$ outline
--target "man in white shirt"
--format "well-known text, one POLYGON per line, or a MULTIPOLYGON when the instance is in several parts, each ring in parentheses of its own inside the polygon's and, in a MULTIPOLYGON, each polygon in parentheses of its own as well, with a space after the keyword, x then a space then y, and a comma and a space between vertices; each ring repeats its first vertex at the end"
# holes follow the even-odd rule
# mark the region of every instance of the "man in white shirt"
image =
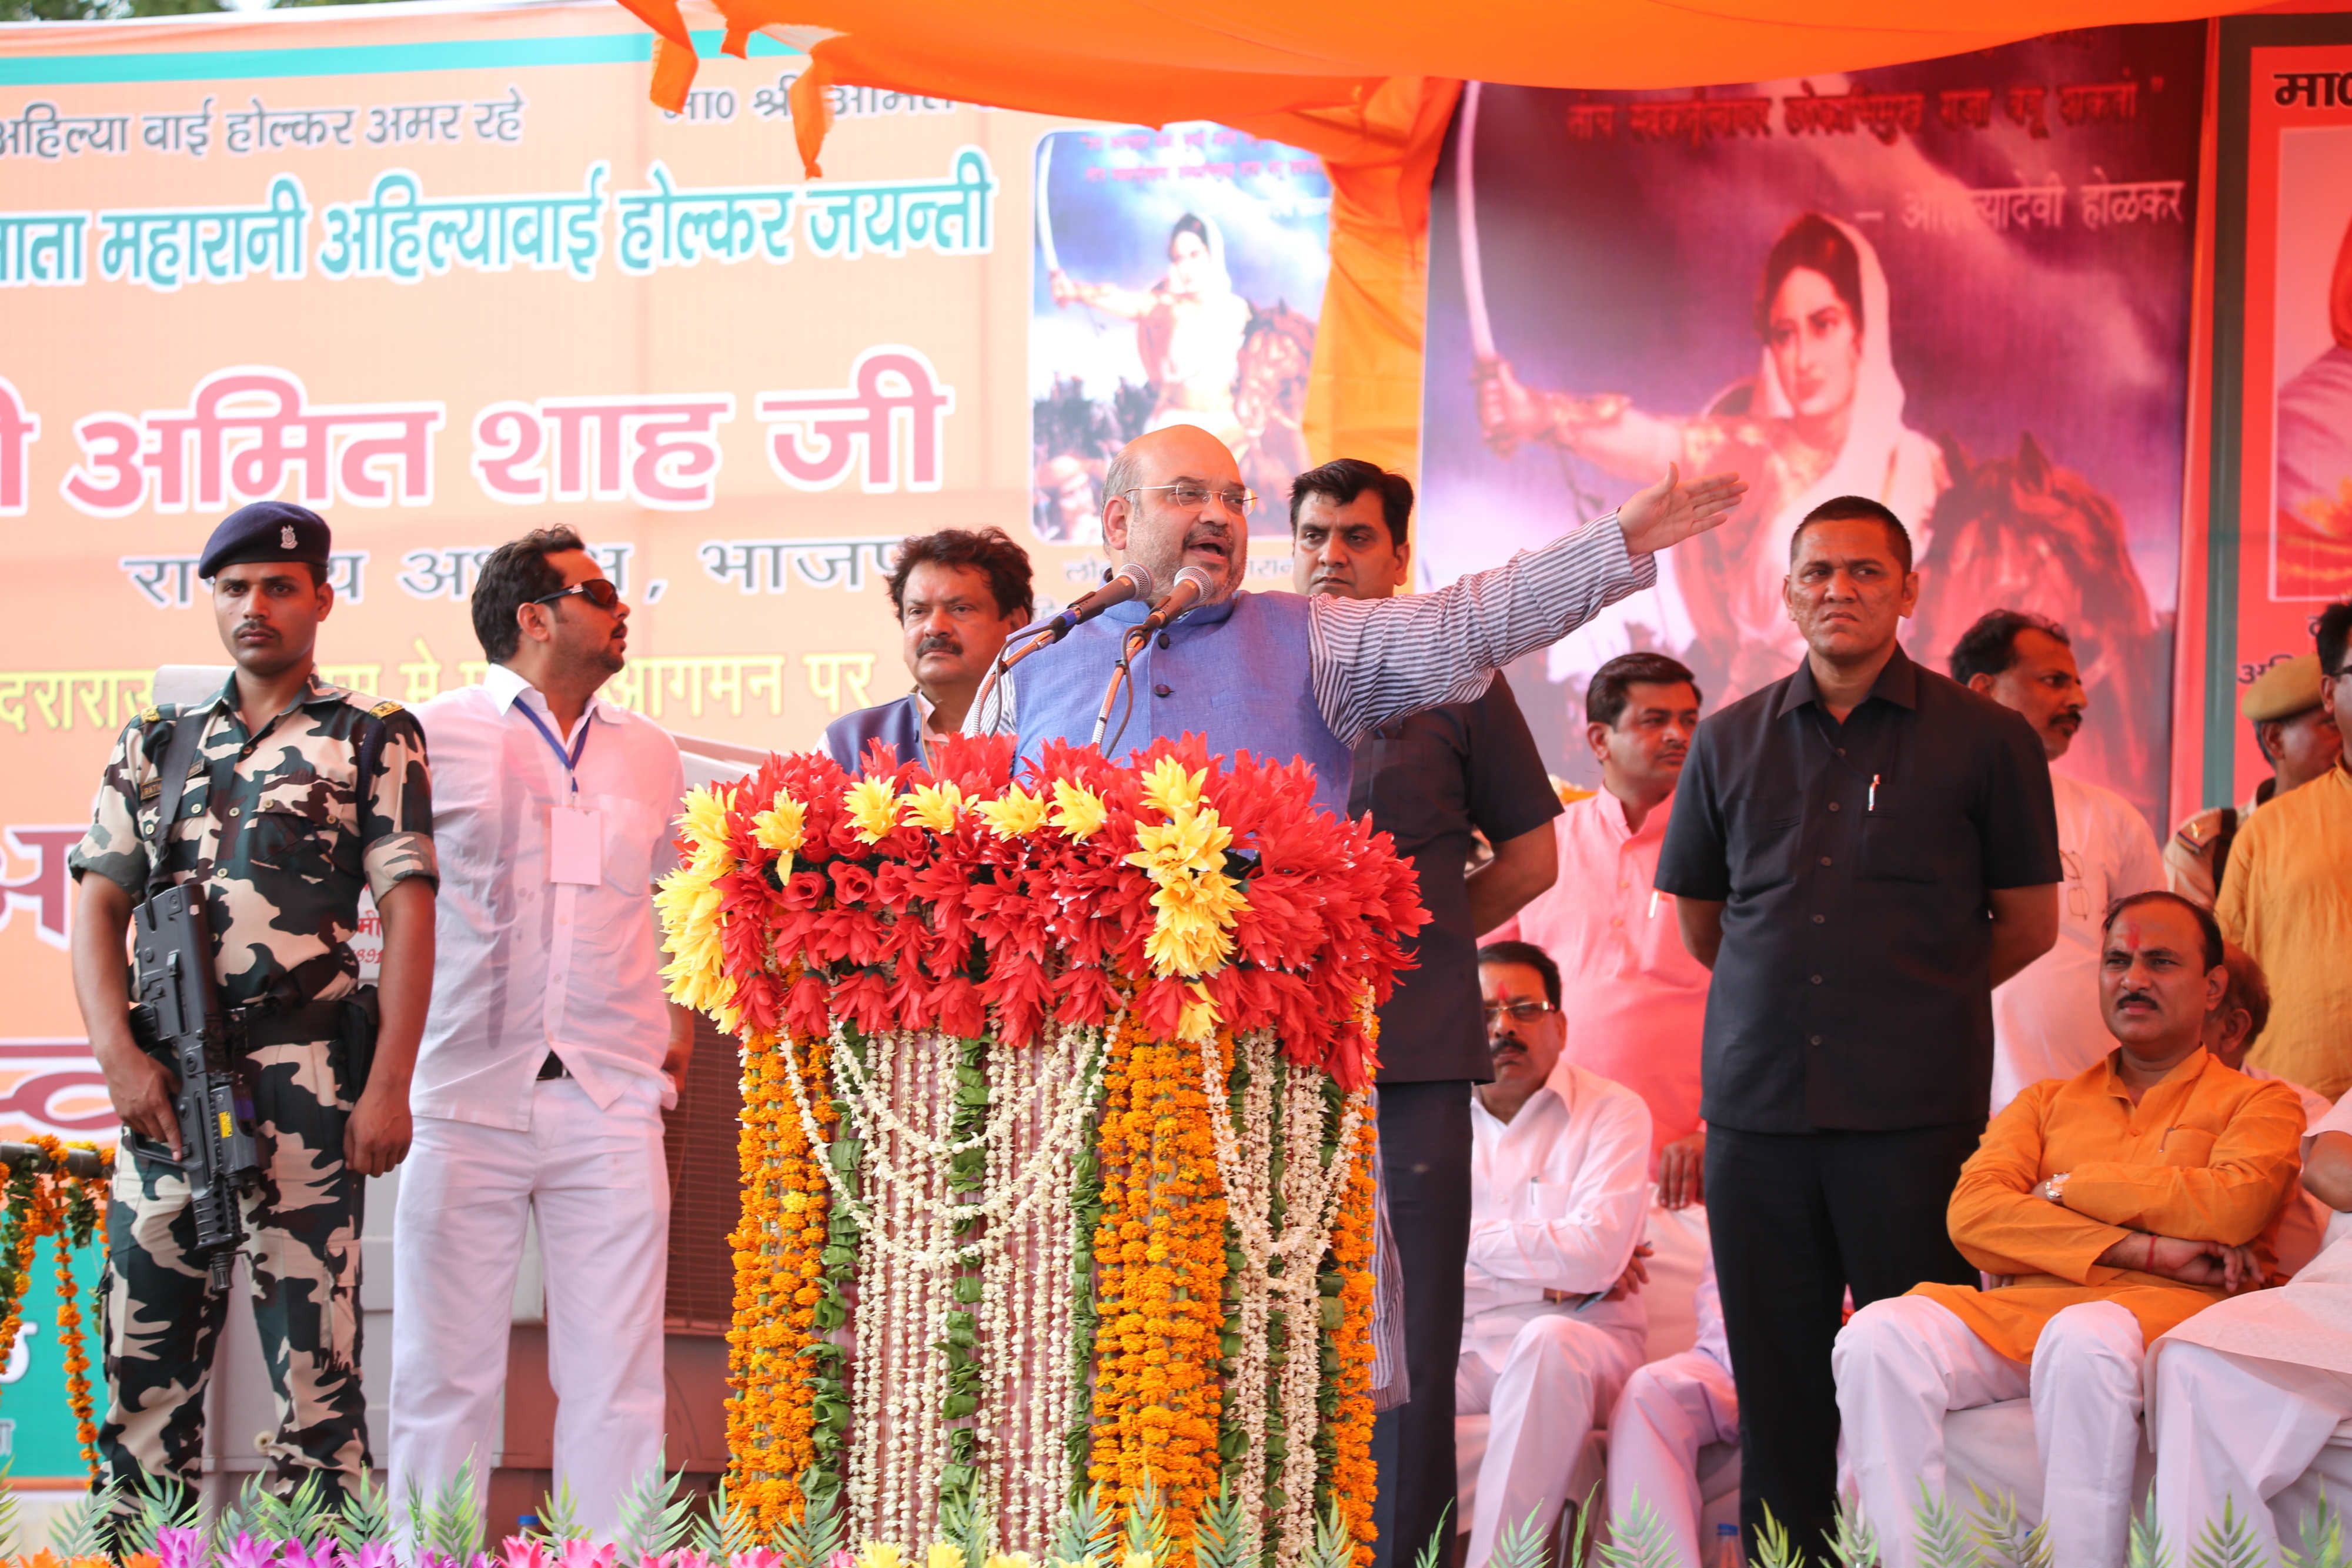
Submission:
POLYGON ((1557 1521, 1580 1447, 1642 1359, 1647 1316, 1639 1296, 1614 1291, 1640 1240, 1649 1200, 1650 1117, 1638 1094, 1564 1061, 1559 969, 1541 949, 1519 941, 1482 946, 1478 967, 1496 1080, 1476 1089, 1473 1107, 1473 1219, 1465 1274, 1465 1328, 1455 1382, 1458 1412, 1491 1414, 1488 1443, 1477 1475, 1465 1568, 1484 1568, 1500 1533, 1532 1518, 1544 1528, 1557 1521))
POLYGON ((1608 1511, 1616 1544, 1638 1554, 1646 1537, 1637 1522, 1643 1510, 1655 1521, 1651 1530, 1670 1547, 1663 1562, 1707 1568, 1697 1532, 1704 1502, 1696 1471, 1699 1450, 1711 1444, 1736 1444, 1739 1441, 1738 1406, 1714 1269, 1710 1260, 1700 1280, 1694 1303, 1698 1330, 1695 1348, 1642 1365, 1630 1375, 1609 1419, 1608 1511))
MULTIPOLYGON (((2097 969, 2105 913, 2117 898, 2166 886, 2164 866, 2151 829, 2129 803, 2111 790, 2074 779, 2053 768, 2051 771, 2064 878, 2061 887, 2059 938, 2053 947, 1992 992, 1996 1047, 1990 1112, 1996 1115, 2027 1086, 2048 1078, 2071 1079, 2114 1049, 2098 1008, 2097 969)), ((2053 765, 2065 755, 2083 725, 2087 698, 2066 632, 2055 623, 2021 611, 1995 610, 1980 617, 1957 642, 1948 659, 1953 679, 2021 714, 2033 727, 2053 765)))
POLYGON ((650 887, 675 862, 669 825, 685 789, 677 747, 662 729, 594 695, 625 664, 628 610, 575 533, 536 531, 491 553, 472 593, 472 618, 491 666, 481 684, 442 695, 417 710, 436 767, 436 836, 444 856, 433 999, 412 1090, 415 1145, 397 1197, 390 1465, 392 1496, 443 1485, 471 1459, 479 1499, 498 1442, 512 1291, 529 1218, 535 1215, 545 1269, 550 1370, 556 1396, 555 1473, 591 1530, 609 1534, 624 1491, 657 1463, 665 1424, 663 1324, 669 1201, 660 1111, 675 1103, 692 1042, 692 1014, 665 999, 650 887))

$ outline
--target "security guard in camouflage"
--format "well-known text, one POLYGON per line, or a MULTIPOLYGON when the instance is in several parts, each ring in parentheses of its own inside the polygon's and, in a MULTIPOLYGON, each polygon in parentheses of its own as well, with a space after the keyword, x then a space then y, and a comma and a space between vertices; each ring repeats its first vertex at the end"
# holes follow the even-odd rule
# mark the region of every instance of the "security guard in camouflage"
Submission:
POLYGON ((425 743, 412 715, 318 679, 312 656, 317 623, 331 607, 327 524, 301 507, 261 502, 223 523, 200 562, 236 674, 208 703, 146 711, 118 737, 86 836, 68 860, 80 889, 74 952, 78 994, 126 1137, 108 1214, 110 1253, 100 1293, 109 1404, 99 1441, 107 1472, 127 1487, 137 1473, 193 1482, 201 1469, 204 1396, 226 1303, 188 1253, 195 1237, 172 1104, 173 1072, 131 1040, 125 1024, 124 939, 131 910, 147 893, 165 751, 176 725, 204 727, 163 856, 170 881, 203 885, 221 1003, 249 1020, 235 1069, 240 1098, 249 1097, 263 1180, 242 1202, 251 1298, 278 1412, 278 1431, 261 1444, 282 1493, 315 1472, 331 1503, 371 1464, 360 1375, 359 1247, 364 1176, 386 1171, 407 1151, 409 1075, 429 993, 435 864, 425 743), (382 991, 362 991, 352 946, 362 885, 373 892, 385 927, 382 991), (362 1017, 381 1010, 373 1065, 365 1063, 362 1017))

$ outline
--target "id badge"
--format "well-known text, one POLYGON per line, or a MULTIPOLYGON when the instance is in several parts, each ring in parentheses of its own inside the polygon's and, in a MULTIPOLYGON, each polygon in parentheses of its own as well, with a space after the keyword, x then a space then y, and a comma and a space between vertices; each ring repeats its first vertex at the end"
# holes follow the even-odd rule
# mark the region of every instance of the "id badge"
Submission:
POLYGON ((592 885, 601 883, 601 812, 562 804, 550 807, 548 879, 551 883, 592 885))

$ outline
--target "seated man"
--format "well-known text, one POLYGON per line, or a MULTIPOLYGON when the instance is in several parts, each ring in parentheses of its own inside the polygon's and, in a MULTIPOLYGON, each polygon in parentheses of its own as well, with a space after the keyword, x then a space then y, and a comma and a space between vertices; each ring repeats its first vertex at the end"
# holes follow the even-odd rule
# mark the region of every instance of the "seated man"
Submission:
POLYGON ((2053 1561, 2069 1568, 2122 1568, 2126 1554, 2145 1343, 2210 1304, 2268 1278, 2273 1228, 2296 1175, 2302 1108, 2284 1084, 2255 1082, 2211 1059, 2202 1045, 2206 1016, 2220 1006, 2228 982, 2221 937, 2210 913, 2168 891, 2120 899, 2105 916, 2099 977, 2103 1019, 2120 1049, 2078 1076, 2031 1085, 1991 1124, 1958 1181, 1948 1209, 1951 1239, 1978 1268, 2015 1281, 1993 1292, 1936 1283, 1863 1308, 1838 1336, 1833 1356, 1844 1453, 1887 1568, 1917 1568, 1915 1516, 1923 1494, 1944 1500, 1943 1421, 1948 1411, 2032 1396, 2053 1561))
POLYGON ((1637 1550, 1636 1513, 1643 1509, 1656 1519, 1658 1536, 1671 1544, 1665 1562, 1703 1568, 1698 1526, 1704 1504, 1696 1469, 1699 1451, 1709 1444, 1737 1444, 1739 1439, 1738 1397, 1731 1371, 1715 1271, 1710 1260, 1703 1275, 1695 1299, 1699 1334, 1695 1348, 1641 1366, 1628 1378, 1609 1421, 1608 1510, 1614 1539, 1622 1549, 1637 1550))
MULTIPOLYGON (((2283 1288, 2221 1303, 2172 1330, 2151 1351, 2154 1364, 2148 1425, 2157 1450, 2156 1496, 2160 1526, 2176 1560, 2187 1560, 2210 1524, 2217 1528, 2227 1505, 2255 1543, 2251 1561, 2284 1562, 2268 1502, 2312 1466, 2341 1422, 2352 1416, 2352 1239, 2340 1239, 2283 1288)), ((2305 1143, 2304 1187, 2335 1212, 2352 1210, 2352 1094, 2312 1125, 2305 1143)))
POLYGON ((1506 941, 1478 950, 1479 970, 1495 1081, 1476 1088, 1473 1106, 1472 1225, 1465 1272, 1465 1326, 1455 1385, 1459 1414, 1491 1413, 1488 1442, 1477 1476, 1465 1568, 1484 1568, 1500 1532, 1532 1517, 1547 1527, 1558 1518, 1580 1448, 1642 1357, 1647 1320, 1638 1295, 1612 1294, 1639 1243, 1649 1199, 1650 1118, 1634 1092, 1563 1061, 1559 971, 1540 947, 1506 941))

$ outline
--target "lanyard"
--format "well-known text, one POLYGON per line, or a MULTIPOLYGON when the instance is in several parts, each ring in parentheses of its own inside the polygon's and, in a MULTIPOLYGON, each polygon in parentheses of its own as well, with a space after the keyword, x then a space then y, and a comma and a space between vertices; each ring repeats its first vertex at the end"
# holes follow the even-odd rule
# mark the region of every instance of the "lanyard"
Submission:
POLYGON ((570 779, 572 794, 576 797, 578 793, 576 768, 591 728, 590 715, 584 714, 578 734, 568 754, 546 722, 518 697, 515 706, 539 732, 565 768, 570 779))

